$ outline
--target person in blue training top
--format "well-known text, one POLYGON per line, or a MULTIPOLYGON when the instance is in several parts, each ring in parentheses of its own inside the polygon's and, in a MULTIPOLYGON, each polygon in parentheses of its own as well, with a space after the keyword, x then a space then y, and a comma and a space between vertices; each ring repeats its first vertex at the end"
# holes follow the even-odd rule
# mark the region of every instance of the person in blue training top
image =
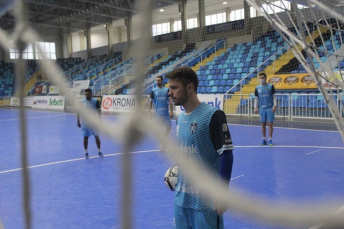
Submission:
MULTIPOLYGON (((197 75, 190 67, 180 67, 167 74, 166 78, 169 78, 170 95, 175 105, 181 105, 186 109, 177 117, 176 131, 179 147, 179 152, 194 158, 202 168, 210 170, 213 175, 218 179, 222 179, 228 186, 231 177, 233 162, 233 147, 231 137, 224 112, 199 100, 197 95, 198 79, 197 75)), ((224 228, 223 218, 223 214, 227 209, 200 194, 198 187, 193 184, 183 175, 182 168, 179 173, 177 185, 175 189, 174 214, 174 228, 182 229, 197 228, 224 228)))
MULTIPOLYGON (((150 117, 151 115, 152 105, 154 101, 155 109, 155 114, 157 119, 160 119, 165 126, 166 134, 167 136, 170 132, 171 128, 171 119, 173 116, 173 105, 171 99, 168 94, 169 93, 169 89, 163 86, 163 78, 162 76, 158 76, 157 75, 156 80, 157 87, 154 88, 150 94, 149 109, 150 117)), ((164 147, 162 145, 160 151, 163 151, 164 147)))
POLYGON ((258 112, 258 106, 259 104, 260 122, 261 122, 263 139, 260 145, 264 145, 268 144, 273 147, 272 137, 273 133, 273 125, 274 117, 277 106, 277 100, 275 94, 275 89, 273 85, 266 82, 267 81, 267 77, 265 73, 260 73, 259 76, 260 81, 260 85, 257 86, 255 90, 255 101, 254 106, 256 115, 258 112), (267 142, 266 138, 266 126, 267 120, 269 123, 269 138, 267 142))
MULTIPOLYGON (((98 155, 103 158, 103 155, 100 150, 101 144, 99 136, 99 134, 88 127, 87 128, 87 123, 83 120, 82 119, 82 124, 81 126, 79 114, 77 114, 77 125, 79 128, 82 127, 82 134, 84 138, 83 143, 85 151, 85 157, 87 160, 89 156, 88 151, 88 140, 89 136, 94 135, 95 137, 97 147, 98 151, 98 155)), ((89 89, 85 89, 85 97, 81 101, 84 105, 92 109, 94 109, 100 112, 100 106, 99 102, 96 98, 92 98, 92 90, 88 88, 89 89)))

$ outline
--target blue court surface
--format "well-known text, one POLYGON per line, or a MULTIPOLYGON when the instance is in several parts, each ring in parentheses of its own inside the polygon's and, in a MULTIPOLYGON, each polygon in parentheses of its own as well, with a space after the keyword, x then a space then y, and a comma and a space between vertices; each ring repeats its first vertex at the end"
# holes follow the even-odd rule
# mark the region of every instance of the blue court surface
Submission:
MULTIPOLYGON (((49 229, 85 228, 96 229, 121 228, 121 194, 122 182, 121 162, 123 149, 117 143, 104 136, 100 136, 104 158, 98 158, 95 142, 92 136, 89 141, 89 160, 84 159, 81 131, 76 125, 76 115, 71 113, 53 112, 28 110, 28 146, 31 188, 31 206, 34 229, 49 229)), ((239 125, 229 125, 234 145, 234 166, 230 187, 237 187, 260 196, 285 204, 308 200, 314 201, 326 198, 336 198, 339 208, 344 205, 344 184, 343 180, 344 174, 344 147, 339 132, 285 128, 274 128, 274 147, 260 146, 261 138, 261 130, 259 126, 239 125)), ((168 161, 164 154, 159 152, 156 140, 146 138, 136 148, 132 155, 133 161, 133 199, 132 222, 133 228, 161 229, 172 228, 174 194, 165 185, 163 181, 164 173, 172 163, 168 161)), ((0 136, 2 149, 0 164, 0 217, 6 229, 24 228, 24 217, 22 205, 22 184, 20 158, 19 109, 0 109, 0 136)), ((242 217, 229 210, 225 215, 225 228, 236 229, 259 229, 282 228, 262 224, 247 217, 242 217)), ((117 118, 112 116, 102 116, 111 122, 117 118)), ((174 121, 171 135, 175 135, 175 123, 174 121)))

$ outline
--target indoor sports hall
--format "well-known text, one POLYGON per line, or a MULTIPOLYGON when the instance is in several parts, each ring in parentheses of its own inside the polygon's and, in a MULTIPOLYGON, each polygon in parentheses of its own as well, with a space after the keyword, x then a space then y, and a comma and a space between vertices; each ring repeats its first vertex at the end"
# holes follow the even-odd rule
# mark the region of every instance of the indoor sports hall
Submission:
MULTIPOLYGON (((0 0, 0 135, 2 150, 0 165, 0 229, 120 228, 157 229, 173 228, 175 196, 164 180, 166 171, 177 164, 212 201, 220 201, 227 209, 223 216, 224 229, 320 229, 344 227, 344 191, 343 179, 344 143, 343 96, 344 38, 343 2, 333 0, 282 1, 258 0, 227 1, 219 0, 80 0, 70 1, 0 0), (185 111, 184 107, 174 105, 171 132, 166 137, 162 123, 150 115, 151 92, 157 87, 157 76, 163 76, 163 88, 169 88, 168 73, 181 66, 191 67, 198 76, 197 96, 199 100, 223 111, 226 116, 233 145, 234 162, 229 187, 225 187, 194 161, 184 155, 177 144, 176 120, 185 111), (274 86, 274 99, 273 144, 262 144, 262 124, 256 111, 261 72, 267 73, 267 84, 274 86), (89 138, 86 159, 82 131, 78 126, 78 117, 99 133, 101 145, 98 149, 94 136, 89 138), (98 112, 86 107, 81 103, 86 97, 89 88, 98 112)), ((193 126, 190 130, 196 132, 198 128, 193 126)))

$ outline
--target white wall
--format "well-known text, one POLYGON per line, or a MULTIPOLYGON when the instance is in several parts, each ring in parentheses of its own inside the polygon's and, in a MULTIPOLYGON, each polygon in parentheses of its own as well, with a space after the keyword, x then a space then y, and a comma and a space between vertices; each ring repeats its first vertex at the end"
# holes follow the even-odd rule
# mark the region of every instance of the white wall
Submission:
POLYGON ((80 37, 80 31, 76 31, 78 32, 71 33, 72 39, 72 52, 78 52, 84 50, 86 50, 87 45, 86 44, 86 40, 85 36, 80 37), (81 43, 79 42, 84 42, 84 45, 85 49, 81 49, 81 43))
POLYGON ((108 44, 108 35, 106 30, 104 28, 104 31, 97 31, 91 32, 91 48, 96 48, 109 45, 108 44))

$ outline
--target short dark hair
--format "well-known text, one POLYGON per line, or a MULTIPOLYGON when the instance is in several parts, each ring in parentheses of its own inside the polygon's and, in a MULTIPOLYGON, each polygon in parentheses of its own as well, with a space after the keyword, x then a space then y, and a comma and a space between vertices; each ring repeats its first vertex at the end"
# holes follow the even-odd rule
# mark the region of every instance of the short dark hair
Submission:
POLYGON ((267 78, 266 74, 264 72, 260 72, 262 73, 259 73, 259 77, 261 75, 265 77, 266 78, 267 78))
POLYGON ((87 90, 86 88, 84 92, 87 93, 85 92, 90 92, 92 95, 92 90, 89 88, 87 88, 87 90))
POLYGON ((166 78, 176 80, 182 83, 182 84, 185 88, 188 84, 193 83, 195 92, 197 93, 198 83, 198 77, 196 73, 192 68, 185 66, 183 66, 175 69, 167 74, 166 77, 166 78))
POLYGON ((163 77, 159 75, 160 76, 155 77, 157 78, 161 78, 162 82, 163 81, 163 77))

